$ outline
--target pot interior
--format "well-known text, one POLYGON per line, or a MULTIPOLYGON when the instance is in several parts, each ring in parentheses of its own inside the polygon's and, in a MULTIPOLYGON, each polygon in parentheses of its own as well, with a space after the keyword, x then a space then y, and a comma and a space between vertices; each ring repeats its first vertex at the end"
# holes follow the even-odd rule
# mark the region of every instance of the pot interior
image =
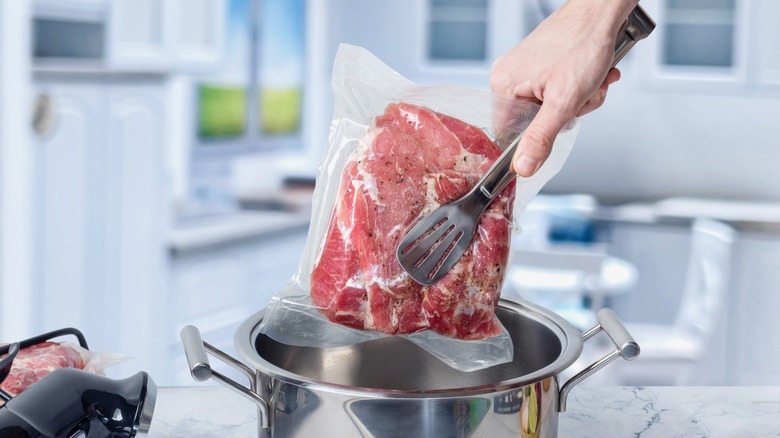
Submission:
POLYGON ((559 325, 560 319, 555 321, 527 308, 508 308, 500 305, 495 312, 510 334, 514 345, 514 356, 511 362, 472 372, 462 372, 454 369, 423 349, 402 337, 386 337, 350 346, 331 348, 300 347, 280 343, 261 333, 254 339, 254 348, 263 360, 295 375, 300 379, 367 389, 410 391, 452 390, 485 386, 494 386, 502 382, 518 384, 517 379, 529 379, 529 383, 562 371, 580 354, 581 342, 578 335, 574 343, 570 338, 573 327, 565 330, 559 325))

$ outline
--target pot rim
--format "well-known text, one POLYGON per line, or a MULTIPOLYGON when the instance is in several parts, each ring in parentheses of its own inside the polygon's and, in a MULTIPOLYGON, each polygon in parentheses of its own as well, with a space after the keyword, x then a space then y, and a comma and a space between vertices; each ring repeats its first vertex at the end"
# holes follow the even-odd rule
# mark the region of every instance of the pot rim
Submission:
POLYGON ((263 309, 246 319, 239 327, 234 336, 234 344, 239 354, 253 369, 256 375, 262 374, 287 383, 316 390, 348 395, 366 397, 401 398, 438 398, 459 397, 499 392, 528 385, 556 375, 575 362, 581 354, 583 346, 581 334, 572 324, 557 314, 545 308, 526 301, 515 300, 501 297, 498 306, 520 313, 544 325, 556 335, 561 343, 561 352, 555 360, 546 366, 531 373, 491 384, 467 387, 427 390, 400 390, 360 387, 338 384, 310 378, 288 371, 269 362, 260 356, 254 348, 255 342, 260 333, 260 324, 266 309, 263 309))

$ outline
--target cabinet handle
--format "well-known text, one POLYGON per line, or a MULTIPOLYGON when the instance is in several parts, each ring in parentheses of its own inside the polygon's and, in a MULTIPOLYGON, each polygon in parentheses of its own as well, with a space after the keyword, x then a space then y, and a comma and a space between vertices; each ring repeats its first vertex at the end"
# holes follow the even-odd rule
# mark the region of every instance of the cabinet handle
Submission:
POLYGON ((40 137, 46 137, 51 135, 55 127, 57 119, 55 110, 53 100, 49 94, 45 92, 38 94, 35 103, 31 123, 33 131, 40 137))

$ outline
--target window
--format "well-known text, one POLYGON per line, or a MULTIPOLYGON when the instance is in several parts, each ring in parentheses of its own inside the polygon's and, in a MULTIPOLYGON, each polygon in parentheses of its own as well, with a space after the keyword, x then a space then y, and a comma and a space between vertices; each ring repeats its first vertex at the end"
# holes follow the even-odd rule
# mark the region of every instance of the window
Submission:
POLYGON ((428 58, 432 60, 474 61, 486 61, 488 53, 488 0, 430 0, 430 12, 428 24, 428 58))
POLYGON ((733 67, 735 55, 736 0, 667 0, 666 5, 664 41, 662 48, 662 61, 665 65, 678 66, 733 67))
POLYGON ((643 88, 658 91, 672 91, 680 93, 737 94, 745 96, 779 92, 780 65, 777 48, 780 34, 776 22, 780 12, 780 2, 757 0, 663 0, 642 5, 658 24, 654 33, 637 45, 631 56, 643 88))
POLYGON ((258 128, 261 136, 282 136, 299 134, 301 127, 301 114, 304 74, 304 2, 300 0, 265 0, 260 14, 259 45, 259 70, 257 90, 259 94, 258 110, 260 119, 258 128))
POLYGON ((232 155, 241 152, 300 147, 304 72, 305 0, 229 0, 223 63, 218 70, 199 78, 196 87, 197 112, 196 123, 196 142, 200 152, 232 155))

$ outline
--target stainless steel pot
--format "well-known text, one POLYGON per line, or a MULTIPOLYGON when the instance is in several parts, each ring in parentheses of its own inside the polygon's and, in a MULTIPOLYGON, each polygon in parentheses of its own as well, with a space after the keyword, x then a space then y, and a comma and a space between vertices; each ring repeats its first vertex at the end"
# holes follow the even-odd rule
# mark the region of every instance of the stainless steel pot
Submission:
POLYGON ((555 313, 529 303, 501 299, 496 313, 512 336, 515 357, 512 362, 473 372, 460 372, 448 366, 423 349, 400 337, 388 337, 351 346, 332 348, 297 347, 279 343, 258 332, 263 310, 246 320, 235 333, 235 344, 246 365, 201 340, 197 327, 186 326, 181 335, 192 376, 200 382, 211 378, 248 397, 258 405, 258 435, 262 437, 388 437, 411 436, 440 437, 557 437, 558 413, 565 411, 567 396, 572 387, 620 356, 629 361, 638 356, 640 349, 610 308, 598 311, 599 325, 581 335, 572 325, 555 313), (617 346, 614 351, 578 373, 559 388, 558 375, 580 356, 584 342, 603 329, 617 346), (211 368, 206 352, 240 370, 250 381, 248 388, 211 368))

